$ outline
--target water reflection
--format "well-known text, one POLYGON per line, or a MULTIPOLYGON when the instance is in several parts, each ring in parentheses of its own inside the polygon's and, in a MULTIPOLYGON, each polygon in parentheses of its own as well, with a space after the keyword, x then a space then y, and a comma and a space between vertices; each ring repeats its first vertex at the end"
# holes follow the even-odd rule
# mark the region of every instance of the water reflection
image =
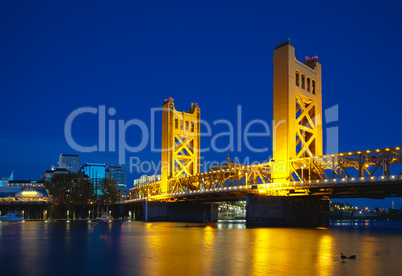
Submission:
POLYGON ((244 229, 244 222, 221 222, 213 224, 120 222, 106 223, 70 222, 48 222, 0 223, 0 249, 2 275, 22 274, 54 275, 54 271, 61 271, 66 274, 112 274, 169 275, 177 274, 200 275, 250 275, 285 274, 308 275, 361 274, 398 275, 402 258, 399 252, 402 241, 402 224, 390 227, 376 225, 372 228, 365 226, 366 222, 352 222, 348 225, 341 225, 328 229, 260 228, 262 229, 244 229), (358 255, 357 259, 341 263, 339 256, 342 251, 346 255, 358 255))
POLYGON ((334 252, 333 243, 333 237, 327 234, 323 234, 319 240, 318 247, 317 266, 316 270, 321 271, 321 275, 331 275, 333 270, 333 265, 335 264, 333 255, 338 253, 334 252))

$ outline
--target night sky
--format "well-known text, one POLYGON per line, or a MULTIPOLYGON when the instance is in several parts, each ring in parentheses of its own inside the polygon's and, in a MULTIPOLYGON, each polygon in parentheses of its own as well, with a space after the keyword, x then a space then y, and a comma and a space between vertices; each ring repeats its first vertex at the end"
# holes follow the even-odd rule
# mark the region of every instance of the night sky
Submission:
MULTIPOLYGON (((81 162, 98 162, 107 164, 119 164, 118 144, 114 153, 110 149, 106 138, 106 152, 85 153, 76 151, 65 141, 64 128, 67 117, 76 109, 84 107, 115 109, 115 115, 106 114, 106 121, 125 122, 134 119, 142 120, 147 127, 151 126, 151 108, 160 108, 165 98, 173 97, 176 109, 188 112, 191 102, 197 102, 201 109, 201 117, 211 124, 213 135, 229 130, 224 125, 213 125, 215 120, 224 119, 232 122, 237 133, 237 109, 241 105, 243 126, 253 119, 261 119, 272 125, 273 70, 272 59, 274 47, 282 40, 291 38, 298 59, 303 62, 305 56, 318 56, 322 66, 323 110, 339 104, 339 121, 323 125, 324 133, 326 127, 339 127, 339 152, 402 146, 400 125, 402 93, 400 89, 402 52, 401 4, 389 2, 351 1, 321 2, 289 1, 120 1, 20 1, 3 0, 0 5, 0 177, 7 177, 14 169, 14 179, 39 179, 44 171, 57 164, 60 153, 79 154, 81 162)), ((98 145, 98 115, 86 113, 76 118, 72 125, 72 135, 77 143, 83 146, 98 145)), ((229 157, 253 161, 267 160, 272 154, 271 137, 252 137, 249 142, 255 147, 269 147, 268 151, 256 153, 243 147, 238 151, 236 136, 233 143, 237 146, 229 157)), ((149 143, 144 150, 136 153, 126 152, 125 166, 128 172, 128 186, 143 173, 129 171, 129 157, 136 157, 143 161, 160 161, 160 153, 152 152, 149 143)), ((380 201, 361 199, 348 201, 361 206, 391 208, 391 199, 380 201)), ((141 131, 137 126, 127 128, 126 139, 128 145, 135 146, 141 142, 141 131)), ((202 154, 205 160, 222 162, 226 159, 227 151, 219 152, 210 151, 202 154)), ((160 147, 161 113, 156 113, 155 146, 160 147)), ((220 148, 224 148, 230 140, 224 137, 216 140, 220 148)), ((203 146, 211 145, 211 138, 205 137, 201 142, 203 146)), ((401 207, 402 199, 395 199, 395 208, 401 207)), ((260 132, 263 128, 256 125, 251 131, 260 132)))

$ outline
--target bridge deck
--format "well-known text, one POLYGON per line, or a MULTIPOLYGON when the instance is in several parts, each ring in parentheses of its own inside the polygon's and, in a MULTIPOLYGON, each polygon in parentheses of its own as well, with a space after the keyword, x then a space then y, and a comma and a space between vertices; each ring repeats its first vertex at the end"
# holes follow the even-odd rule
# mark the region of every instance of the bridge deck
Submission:
POLYGON ((347 179, 333 179, 332 181, 324 180, 319 180, 303 182, 275 183, 270 183, 241 186, 218 188, 203 189, 199 190, 157 195, 128 200, 121 202, 127 204, 141 202, 145 200, 160 201, 228 201, 245 199, 247 194, 253 193, 270 195, 275 196, 325 196, 331 198, 358 197, 378 198, 391 197, 398 197, 402 196, 402 176, 391 176, 389 177, 366 177, 347 179))

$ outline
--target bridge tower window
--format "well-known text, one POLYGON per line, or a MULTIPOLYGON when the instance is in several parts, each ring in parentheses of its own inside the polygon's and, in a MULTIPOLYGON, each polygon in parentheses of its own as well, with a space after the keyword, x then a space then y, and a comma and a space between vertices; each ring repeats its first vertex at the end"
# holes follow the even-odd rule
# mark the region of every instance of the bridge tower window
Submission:
POLYGON ((316 95, 315 94, 315 80, 312 80, 312 94, 316 95))

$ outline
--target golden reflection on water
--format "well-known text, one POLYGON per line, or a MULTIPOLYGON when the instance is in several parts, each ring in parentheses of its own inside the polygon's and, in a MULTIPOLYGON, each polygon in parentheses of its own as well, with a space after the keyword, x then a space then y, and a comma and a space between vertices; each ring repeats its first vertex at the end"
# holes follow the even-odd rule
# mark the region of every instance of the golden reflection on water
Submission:
POLYGON ((243 275, 244 274, 249 271, 250 263, 248 257, 248 250, 244 250, 244 244, 249 245, 250 243, 249 235, 243 234, 244 230, 240 229, 236 229, 231 231, 231 237, 227 239, 231 241, 232 247, 230 251, 230 260, 227 265, 229 269, 228 270, 230 275, 239 275, 240 271, 243 275))
POLYGON ((319 270, 321 275, 331 275, 331 271, 333 271, 334 260, 332 258, 334 250, 333 247, 333 239, 334 238, 329 235, 325 234, 324 233, 319 240, 318 246, 317 267, 318 265, 317 270, 319 270))
POLYGON ((216 231, 217 230, 211 227, 212 226, 207 225, 204 229, 203 237, 201 241, 202 250, 205 257, 201 259, 200 270, 203 271, 207 271, 212 265, 212 263, 215 257, 214 242, 215 235, 216 231))
POLYGON ((266 267, 270 267, 280 265, 276 261, 278 257, 271 253, 275 251, 275 242, 273 242, 273 238, 278 242, 280 242, 280 237, 273 237, 268 229, 252 229, 253 234, 254 234, 252 246, 253 250, 252 255, 252 261, 251 265, 253 274, 257 274, 266 267))
POLYGON ((164 246, 171 244, 166 242, 163 243, 161 240, 160 235, 157 224, 153 223, 147 223, 145 224, 147 231, 145 238, 145 243, 146 247, 144 248, 144 252, 147 257, 144 261, 149 264, 152 263, 152 267, 148 267, 149 270, 142 271, 144 272, 148 272, 152 271, 157 272, 161 271, 161 265, 164 265, 164 261, 161 259, 168 256, 164 256, 165 252, 164 246))

